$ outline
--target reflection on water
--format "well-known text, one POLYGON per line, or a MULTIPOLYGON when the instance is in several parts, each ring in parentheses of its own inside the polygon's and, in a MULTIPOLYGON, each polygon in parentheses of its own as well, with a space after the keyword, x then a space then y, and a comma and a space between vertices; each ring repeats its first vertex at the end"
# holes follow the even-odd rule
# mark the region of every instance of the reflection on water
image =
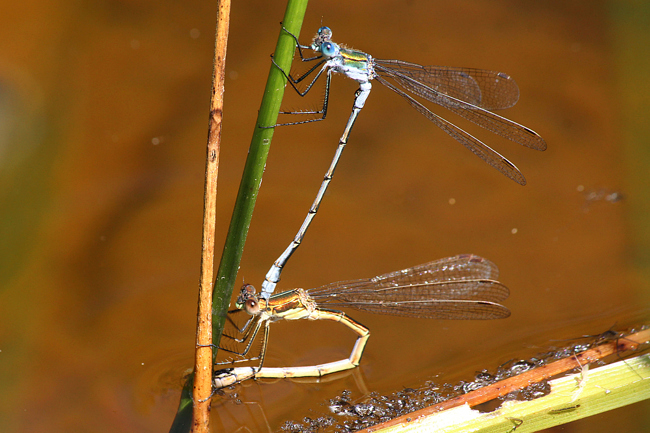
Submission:
MULTIPOLYGON (((643 272, 645 232, 647 170, 641 154, 626 162, 623 151, 628 139, 648 98, 647 81, 630 75, 646 57, 635 51, 646 27, 632 25, 647 14, 644 5, 606 7, 592 2, 478 2, 459 2, 335 2, 310 5, 301 40, 323 24, 336 29, 337 38, 381 58, 400 58, 420 63, 502 70, 517 78, 522 97, 507 115, 537 130, 549 144, 546 153, 529 152, 495 136, 489 143, 526 168, 527 187, 512 184, 410 109, 391 109, 401 100, 381 86, 376 86, 356 124, 329 192, 307 237, 285 270, 278 290, 315 287, 463 253, 481 254, 500 266, 500 280, 510 288, 510 319, 488 323, 436 321, 354 314, 373 333, 357 372, 367 390, 385 394, 431 381, 453 383, 474 377, 474 372, 526 356, 521 352, 546 348, 551 341, 644 322, 648 312, 639 301, 648 284, 643 272), (581 184, 585 190, 622 193, 623 201, 589 201, 575 189, 581 184), (633 91, 619 89, 634 82, 633 91)), ((213 4, 110 2, 61 4, 15 3, 2 17, 5 44, 0 49, 1 119, 0 199, 3 245, 0 311, 0 400, 9 416, 0 418, 1 431, 166 431, 177 408, 182 372, 192 364, 201 233, 202 190, 215 12, 213 4)), ((257 284, 295 233, 316 192, 349 114, 355 83, 335 76, 327 121, 276 129, 238 280, 257 284)), ((283 11, 276 5, 263 2, 254 8, 234 8, 231 27, 219 191, 217 246, 222 245, 283 11)), ((331 382, 261 381, 242 384, 235 391, 242 404, 213 402, 214 431, 274 431, 287 420, 315 415, 315 408, 346 390, 365 395, 353 374, 331 382)), ((309 365, 319 359, 345 358, 354 337, 333 325, 306 322, 275 325, 268 354, 274 365, 309 365)), ((637 405, 576 424, 575 429, 640 431, 645 406, 637 405)), ((317 100, 287 99, 286 109, 319 104, 317 100)), ((471 133, 477 132, 462 119, 452 119, 471 133)))

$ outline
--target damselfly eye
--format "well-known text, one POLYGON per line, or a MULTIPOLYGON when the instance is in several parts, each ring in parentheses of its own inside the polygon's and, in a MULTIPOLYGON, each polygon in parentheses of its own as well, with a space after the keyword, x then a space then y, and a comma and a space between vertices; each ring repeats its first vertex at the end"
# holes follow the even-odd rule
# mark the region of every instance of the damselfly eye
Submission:
POLYGON ((325 26, 318 28, 318 35, 322 37, 325 36, 326 38, 330 38, 332 34, 332 32, 330 28, 326 26, 325 26))
POLYGON ((248 314, 252 315, 256 315, 259 311, 259 303, 254 299, 248 299, 245 303, 245 308, 248 314))
POLYGON ((339 54, 339 49, 338 45, 330 42, 326 42, 321 45, 321 51, 324 56, 329 57, 335 56, 339 54))

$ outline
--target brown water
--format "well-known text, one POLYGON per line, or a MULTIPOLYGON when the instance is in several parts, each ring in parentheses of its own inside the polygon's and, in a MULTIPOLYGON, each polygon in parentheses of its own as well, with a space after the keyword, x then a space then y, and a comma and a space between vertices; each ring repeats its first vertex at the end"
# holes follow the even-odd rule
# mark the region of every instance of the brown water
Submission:
MULTIPOLYGON (((381 58, 397 58, 420 63, 498 69, 515 77, 521 89, 520 103, 503 114, 539 132, 549 144, 545 153, 525 149, 480 130, 469 129, 518 165, 530 183, 523 188, 498 173, 433 126, 390 91, 377 84, 357 122, 330 191, 303 245, 287 266, 279 289, 316 287, 337 280, 368 277, 461 253, 477 253, 499 264, 502 280, 511 290, 509 319, 490 322, 444 322, 350 314, 373 331, 359 370, 327 383, 249 382, 236 389, 242 403, 216 398, 213 403, 213 431, 276 431, 284 421, 325 413, 324 402, 346 388, 359 398, 363 389, 384 393, 430 381, 470 380, 476 371, 543 351, 560 340, 646 322, 648 315, 647 161, 634 145, 644 146, 650 90, 643 72, 647 71, 647 7, 588 1, 561 2, 475 1, 442 2, 332 1, 310 4, 301 37, 306 42, 321 24, 333 28, 333 39, 381 58), (624 200, 610 201, 602 193, 622 193, 624 200)), ((202 194, 215 13, 214 5, 204 2, 107 2, 12 2, 0 19, 0 141, 2 254, 0 312, 0 431, 17 431, 166 431, 171 424, 178 403, 182 373, 192 365, 201 232, 202 194)), ((238 279, 258 285, 271 264, 295 234, 321 181, 348 116, 356 85, 340 76, 334 77, 329 119, 316 124, 277 129, 238 279)), ((219 188, 219 249, 223 242, 285 4, 233 4, 219 188)), ((267 366, 302 365, 346 357, 355 338, 337 324, 296 322, 273 325, 267 366)), ((647 422, 647 402, 565 427, 564 431, 642 431, 647 422)), ((288 100, 288 108, 318 105, 318 90, 311 100, 288 100)))

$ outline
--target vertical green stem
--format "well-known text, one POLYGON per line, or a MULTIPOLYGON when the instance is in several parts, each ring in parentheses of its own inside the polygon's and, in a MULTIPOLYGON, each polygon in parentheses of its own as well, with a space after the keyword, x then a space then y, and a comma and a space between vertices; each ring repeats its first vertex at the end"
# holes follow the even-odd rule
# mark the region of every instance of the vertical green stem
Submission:
MULTIPOLYGON (((253 210, 259 189, 274 130, 270 128, 260 128, 276 125, 286 82, 284 75, 269 60, 270 70, 267 82, 240 185, 214 287, 212 313, 213 344, 217 344, 221 336, 229 304, 241 259, 245 242, 252 217, 253 210)), ((170 429, 170 433, 189 433, 192 423, 192 380, 190 376, 184 386, 176 416, 170 429)), ((293 34, 299 35, 307 6, 308 0, 289 0, 282 24, 293 34)), ((285 70, 289 70, 292 62, 295 45, 294 39, 280 28, 279 36, 274 55, 275 62, 285 70)), ((216 348, 213 352, 213 362, 217 352, 216 348)))
MULTIPOLYGON (((243 174, 215 283, 213 298, 213 337, 217 343, 222 332, 228 307, 232 293, 243 251, 244 245, 250 224, 274 130, 268 127, 276 124, 286 83, 286 79, 280 70, 269 62, 270 68, 268 79, 257 120, 243 174)), ((293 34, 299 34, 307 5, 307 0, 289 0, 282 25, 293 34)), ((276 63, 285 70, 289 70, 295 49, 295 40, 281 29, 274 56, 276 63)), ((213 356, 217 356, 215 350, 213 356)))

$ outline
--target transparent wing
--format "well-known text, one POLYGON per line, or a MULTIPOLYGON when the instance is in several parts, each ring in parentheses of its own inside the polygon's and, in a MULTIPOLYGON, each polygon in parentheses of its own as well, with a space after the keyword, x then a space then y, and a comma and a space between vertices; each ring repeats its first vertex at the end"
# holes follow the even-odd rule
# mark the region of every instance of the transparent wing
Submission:
MULTIPOLYGON (((405 74, 402 68, 393 68, 389 65, 380 63, 376 59, 375 70, 377 74, 386 78, 391 78, 406 90, 416 95, 439 105, 492 132, 526 147, 538 150, 546 150, 546 143, 537 133, 526 127, 492 112, 483 106, 498 105, 498 97, 495 92, 500 91, 499 86, 495 84, 492 96, 488 98, 483 96, 477 81, 473 76, 468 75, 466 81, 470 78, 475 82, 478 89, 478 95, 473 95, 474 91, 470 90, 464 91, 468 95, 459 95, 462 91, 458 91, 452 86, 438 86, 448 93, 436 89, 423 82, 409 74, 405 74), (478 105, 470 101, 479 99, 478 105), (493 102, 487 104, 488 100, 493 102)), ((504 74, 504 82, 510 82, 515 86, 514 81, 504 74)), ((503 96, 504 102, 511 100, 512 96, 503 96)), ((506 85, 505 92, 511 86, 506 85)))
POLYGON ((519 98, 519 89, 514 79, 505 73, 480 69, 437 66, 427 66, 396 60, 382 60, 374 59, 375 63, 386 69, 397 71, 402 75, 409 77, 427 86, 436 91, 464 101, 487 110, 494 110, 510 108, 516 104, 519 98))
POLYGON ((513 180, 522 185, 526 184, 525 178, 516 166, 506 158, 478 139, 457 126, 434 113, 418 101, 392 84, 381 77, 377 75, 376 79, 383 84, 405 99, 408 103, 454 139, 463 145, 490 165, 498 170, 503 174, 513 180))
POLYGON ((377 313, 412 317, 446 319, 491 319, 508 317, 510 313, 507 308, 497 303, 509 297, 509 289, 494 279, 498 277, 498 270, 492 262, 474 255, 463 255, 436 261, 369 279, 340 282, 331 284, 309 291, 310 296, 321 306, 347 307, 377 313))

